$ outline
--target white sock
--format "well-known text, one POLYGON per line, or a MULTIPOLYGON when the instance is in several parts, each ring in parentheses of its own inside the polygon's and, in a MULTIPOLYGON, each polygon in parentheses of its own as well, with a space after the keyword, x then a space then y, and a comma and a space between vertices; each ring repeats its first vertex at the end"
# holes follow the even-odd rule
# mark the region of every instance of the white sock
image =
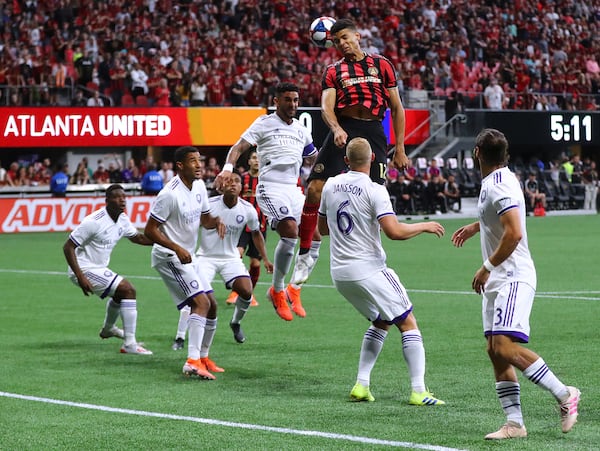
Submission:
POLYGON ((371 325, 364 335, 360 353, 358 370, 357 381, 364 386, 368 387, 370 384, 370 375, 373 368, 382 349, 385 339, 387 335, 387 331, 371 325))
POLYGON ((206 319, 204 335, 202 341, 200 352, 200 358, 208 357, 210 348, 216 331, 217 325, 217 318, 213 319, 206 319))
POLYGON ((496 392, 502 408, 506 415, 508 421, 511 421, 523 426, 524 423, 521 409, 520 396, 520 386, 518 382, 506 381, 498 381, 495 386, 496 388, 496 392))
POLYGON ((274 254, 273 286, 276 291, 281 291, 284 289, 285 277, 289 270, 294 256, 294 249, 298 240, 296 239, 282 237, 278 242, 274 254))
POLYGON ((188 325, 188 320, 191 310, 190 306, 184 306, 179 312, 179 318, 177 331, 176 338, 180 338, 184 340, 186 336, 188 325))
POLYGON ((188 358, 191 359, 196 360, 200 358, 200 350, 204 335, 207 319, 195 313, 191 313, 188 319, 188 358))
POLYGON ((249 308, 251 302, 251 298, 249 299, 244 299, 239 295, 236 301, 234 312, 231 323, 235 324, 239 324, 244 317, 249 308))
POLYGON ((530 381, 544 389, 551 392, 559 402, 566 400, 569 396, 569 392, 565 385, 561 382, 547 366, 541 357, 523 371, 523 375, 529 379, 530 381))
MULTIPOLYGON (((312 257, 315 263, 318 259, 320 254, 320 251, 321 241, 312 241, 311 243, 311 247, 309 251, 310 256, 312 257)), ((314 264, 311 270, 311 272, 314 267, 314 264)))
POLYGON ((136 343, 137 312, 136 299, 121 299, 121 315, 123 324, 124 336, 124 345, 131 345, 136 343))
POLYGON ((106 310, 104 322, 103 326, 104 330, 110 330, 115 324, 120 314, 120 309, 121 309, 120 305, 115 302, 111 297, 106 304, 106 310))
POLYGON ((411 381, 412 390, 418 393, 423 393, 426 389, 424 378, 425 372, 425 353, 421 334, 418 329, 415 329, 402 333, 402 342, 404 358, 407 364, 411 381))

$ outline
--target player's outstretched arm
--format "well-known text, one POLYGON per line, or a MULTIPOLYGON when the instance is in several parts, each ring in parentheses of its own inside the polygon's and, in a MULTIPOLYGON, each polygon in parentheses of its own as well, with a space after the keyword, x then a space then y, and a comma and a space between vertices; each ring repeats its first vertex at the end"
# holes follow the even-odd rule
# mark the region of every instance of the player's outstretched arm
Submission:
POLYGON ((90 282, 87 278, 83 273, 78 263, 77 258, 75 253, 76 245, 69 237, 64 244, 63 249, 64 254, 68 264, 76 276, 79 284, 85 296, 89 296, 90 293, 93 293, 93 288, 90 282))
POLYGON ((396 216, 392 215, 387 215, 380 218, 379 222, 386 236, 393 240, 406 240, 423 233, 430 233, 440 237, 444 236, 445 231, 444 227, 437 222, 433 221, 409 224, 398 222, 396 216))
POLYGON ((480 231, 480 225, 478 221, 469 224, 464 226, 460 228, 454 232, 451 238, 452 243, 457 247, 463 247, 464 242, 480 231))

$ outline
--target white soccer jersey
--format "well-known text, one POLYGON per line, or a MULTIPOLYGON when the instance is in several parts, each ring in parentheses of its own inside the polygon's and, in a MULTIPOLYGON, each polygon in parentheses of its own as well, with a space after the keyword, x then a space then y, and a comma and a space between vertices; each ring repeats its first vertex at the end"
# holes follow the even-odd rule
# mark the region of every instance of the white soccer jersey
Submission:
POLYGON ((257 146, 257 153, 259 160, 259 180, 264 181, 296 185, 299 177, 299 172, 304 158, 316 154, 311 134, 295 117, 290 125, 286 123, 275 113, 263 115, 256 119, 251 125, 241 136, 244 140, 253 145, 257 146))
MULTIPOLYGON (((193 181, 191 190, 187 188, 179 176, 174 176, 158 194, 151 208, 150 215, 161 224, 160 228, 167 237, 187 250, 190 254, 194 254, 196 248, 201 215, 210 211, 207 192, 204 182, 200 180, 193 181)), ((168 260, 173 255, 173 251, 155 243, 152 250, 152 267, 159 262, 168 260)))
POLYGON ((223 195, 212 197, 209 201, 211 214, 215 216, 219 216, 226 227, 226 233, 223 239, 220 238, 216 229, 205 229, 201 227, 200 238, 200 244, 196 254, 199 256, 213 258, 226 258, 230 257, 239 258, 240 256, 237 246, 241 234, 245 229, 246 225, 253 231, 258 231, 260 226, 256 209, 248 202, 239 197, 235 206, 231 208, 227 207, 223 201, 223 195))
POLYGON ((483 179, 478 204, 481 246, 483 260, 488 259, 498 246, 503 233, 503 229, 500 218, 507 211, 516 207, 519 211, 522 234, 522 238, 513 253, 501 264, 492 271, 486 285, 486 291, 497 291, 503 284, 511 282, 524 282, 536 289, 536 271, 529 251, 526 227, 526 210, 524 196, 519 182, 515 175, 508 168, 504 167, 493 172, 483 179))
MULTIPOLYGON (((79 265, 82 270, 97 268, 104 268, 108 267, 111 253, 117 243, 123 236, 128 237, 132 237, 138 234, 138 230, 134 227, 129 218, 125 213, 121 213, 114 223, 105 206, 84 218, 82 222, 74 229, 70 235, 70 240, 77 246, 75 251, 79 265)), ((70 267, 68 272, 72 273, 70 267)))
POLYGON ((324 186, 319 211, 319 216, 326 216, 330 234, 331 276, 333 280, 361 280, 367 278, 386 267, 386 255, 381 243, 379 218, 386 215, 395 215, 392 206, 389 195, 385 187, 371 181, 369 175, 359 172, 351 171, 328 179, 324 186))

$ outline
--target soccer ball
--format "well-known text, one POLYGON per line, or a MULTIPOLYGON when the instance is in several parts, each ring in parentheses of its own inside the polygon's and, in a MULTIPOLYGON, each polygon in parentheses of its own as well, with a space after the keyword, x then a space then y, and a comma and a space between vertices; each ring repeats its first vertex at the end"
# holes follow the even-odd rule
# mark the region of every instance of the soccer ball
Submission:
POLYGON ((312 42, 319 47, 324 48, 329 48, 333 46, 333 43, 330 31, 331 28, 336 21, 331 17, 323 16, 316 19, 311 23, 310 28, 310 37, 312 42))

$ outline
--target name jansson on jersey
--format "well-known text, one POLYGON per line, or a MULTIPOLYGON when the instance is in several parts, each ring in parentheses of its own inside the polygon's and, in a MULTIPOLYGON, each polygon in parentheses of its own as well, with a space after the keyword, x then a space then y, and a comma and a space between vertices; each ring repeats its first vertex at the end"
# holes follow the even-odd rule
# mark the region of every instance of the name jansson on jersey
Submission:
POLYGON ((363 191, 361 187, 351 184, 335 184, 334 187, 333 191, 334 193, 343 192, 349 193, 357 196, 361 196, 362 192, 363 191))

